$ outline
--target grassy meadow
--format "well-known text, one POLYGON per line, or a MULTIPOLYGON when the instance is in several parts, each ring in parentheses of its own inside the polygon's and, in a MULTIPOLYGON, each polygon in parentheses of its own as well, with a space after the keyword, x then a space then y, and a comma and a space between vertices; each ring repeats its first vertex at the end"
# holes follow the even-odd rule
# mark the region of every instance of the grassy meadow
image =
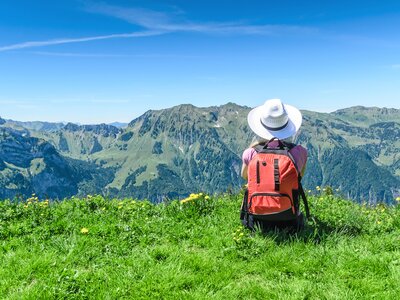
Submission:
POLYGON ((0 201, 0 299, 302 299, 397 299, 400 292, 400 205, 389 207, 381 205, 372 208, 350 202, 332 194, 332 189, 314 191, 309 197, 311 213, 315 216, 301 233, 291 233, 285 230, 266 233, 248 231, 242 227, 239 218, 239 210, 242 194, 213 197, 202 194, 193 194, 183 201, 174 201, 155 205, 148 202, 129 199, 106 199, 100 196, 67 199, 59 202, 41 201, 34 196, 28 199, 0 201))

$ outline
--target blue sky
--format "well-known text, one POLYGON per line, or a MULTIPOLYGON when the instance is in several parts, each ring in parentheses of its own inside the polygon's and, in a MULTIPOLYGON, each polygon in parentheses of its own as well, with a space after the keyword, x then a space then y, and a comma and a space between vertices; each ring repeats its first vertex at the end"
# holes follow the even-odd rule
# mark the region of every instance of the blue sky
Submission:
POLYGON ((400 108, 400 1, 260 1, 251 0, 221 1, 147 1, 25 0, 1 0, 0 5, 0 117, 18 120, 70 121, 84 123, 94 123, 118 121, 128 122, 148 110, 165 108, 184 103, 191 103, 197 106, 221 105, 230 101, 251 107, 262 104, 266 99, 277 98, 303 109, 326 111, 357 105, 400 108))

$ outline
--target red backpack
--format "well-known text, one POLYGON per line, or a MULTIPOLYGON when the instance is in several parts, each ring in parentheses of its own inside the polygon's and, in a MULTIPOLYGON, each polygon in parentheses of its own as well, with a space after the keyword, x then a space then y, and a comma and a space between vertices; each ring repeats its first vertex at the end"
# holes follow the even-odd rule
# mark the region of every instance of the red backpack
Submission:
POLYGON ((249 163, 248 168, 248 187, 243 202, 241 214, 242 223, 246 226, 253 229, 255 223, 267 223, 282 222, 288 225, 296 225, 298 228, 304 225, 303 215, 300 211, 299 199, 301 195, 303 200, 307 218, 309 218, 309 210, 307 200, 301 184, 301 175, 289 150, 293 148, 295 144, 283 142, 276 138, 273 138, 264 145, 255 146, 256 154, 249 163), (273 148, 268 145, 274 140, 278 140, 278 146, 273 148))

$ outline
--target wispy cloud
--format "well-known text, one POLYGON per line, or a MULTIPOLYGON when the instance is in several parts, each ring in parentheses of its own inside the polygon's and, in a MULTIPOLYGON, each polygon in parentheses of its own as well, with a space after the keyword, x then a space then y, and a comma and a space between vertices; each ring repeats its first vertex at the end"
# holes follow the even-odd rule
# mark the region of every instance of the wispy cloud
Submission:
POLYGON ((391 65, 392 70, 393 69, 397 69, 395 70, 400 69, 400 64, 395 64, 391 65))
POLYGON ((22 49, 26 48, 41 47, 45 46, 65 44, 74 43, 78 43, 91 41, 112 39, 123 38, 134 38, 150 36, 158 35, 164 33, 159 31, 155 31, 145 31, 129 33, 117 34, 105 35, 88 37, 78 38, 69 38, 55 39, 43 41, 32 41, 15 44, 0 47, 0 52, 22 49))
POLYGON ((182 18, 183 12, 162 12, 140 8, 129 8, 110 5, 102 3, 89 3, 85 8, 88 12, 101 14, 117 18, 138 26, 151 30, 156 30, 166 32, 193 32, 204 33, 227 34, 242 34, 247 35, 252 34, 275 35, 286 33, 300 33, 298 32, 308 33, 315 32, 316 28, 288 25, 273 25, 269 24, 263 25, 252 25, 235 22, 223 23, 225 22, 193 22, 182 18))
POLYGON ((68 52, 61 52, 39 51, 31 51, 29 52, 24 52, 31 54, 45 56, 65 57, 80 58, 199 58, 202 56, 190 55, 182 55, 164 54, 160 53, 146 54, 119 54, 97 53, 90 53, 68 52))
POLYGON ((135 55, 123 54, 116 54, 96 53, 85 53, 65 52, 58 52, 38 51, 32 51, 26 53, 37 55, 45 56, 66 57, 88 58, 121 58, 132 57, 135 55))
MULTIPOLYGON (((185 14, 181 11, 168 12, 162 12, 140 8, 128 8, 110 5, 103 3, 89 3, 84 7, 87 12, 105 15, 120 19, 144 29, 143 31, 105 35, 75 38, 65 38, 53 39, 42 41, 31 41, 4 46, 0 46, 0 52, 30 48, 75 43, 79 43, 102 40, 128 38, 134 38, 161 35, 173 32, 185 32, 238 35, 274 35, 308 33, 313 33, 318 30, 310 27, 287 25, 278 25, 272 24, 254 25, 236 22, 227 23, 221 22, 193 22, 182 17, 185 14)), ((80 56, 84 58, 85 54, 81 54, 65 53, 58 56, 80 56)), ((90 54, 85 57, 96 57, 96 54, 90 54)), ((106 55, 97 54, 98 56, 105 57, 106 55)), ((45 55, 52 55, 48 53, 45 55)))

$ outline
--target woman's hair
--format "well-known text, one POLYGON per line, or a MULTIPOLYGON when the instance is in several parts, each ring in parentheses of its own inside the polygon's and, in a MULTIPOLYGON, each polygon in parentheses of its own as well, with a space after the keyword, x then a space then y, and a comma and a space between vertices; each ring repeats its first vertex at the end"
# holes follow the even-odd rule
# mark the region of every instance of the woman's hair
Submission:
POLYGON ((268 140, 260 137, 256 135, 257 136, 254 136, 250 144, 249 148, 252 148, 256 146, 262 144, 264 144, 269 141, 268 140))

